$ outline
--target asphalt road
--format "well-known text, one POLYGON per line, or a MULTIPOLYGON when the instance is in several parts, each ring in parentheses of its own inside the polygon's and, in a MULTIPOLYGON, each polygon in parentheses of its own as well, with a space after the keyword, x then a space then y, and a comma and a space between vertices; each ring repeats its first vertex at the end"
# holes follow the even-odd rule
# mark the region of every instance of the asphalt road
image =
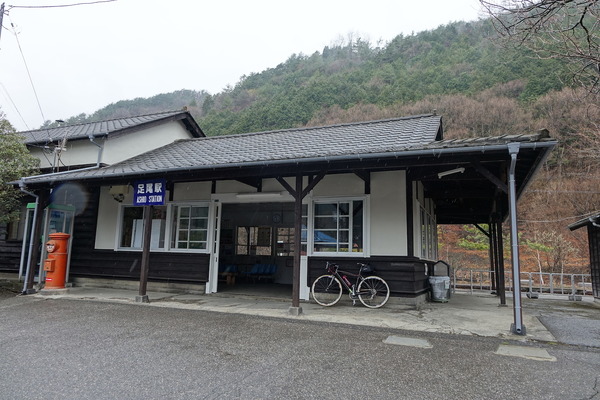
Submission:
POLYGON ((84 301, 43 299, 21 296, 0 300, 0 398, 13 399, 364 399, 600 399, 600 349, 592 347, 541 343, 521 343, 544 348, 558 361, 540 361, 494 354, 499 345, 508 343, 499 339, 400 331, 206 312, 152 307, 139 304, 121 304, 84 301), (426 339, 433 348, 418 348, 382 343, 390 335, 426 339))

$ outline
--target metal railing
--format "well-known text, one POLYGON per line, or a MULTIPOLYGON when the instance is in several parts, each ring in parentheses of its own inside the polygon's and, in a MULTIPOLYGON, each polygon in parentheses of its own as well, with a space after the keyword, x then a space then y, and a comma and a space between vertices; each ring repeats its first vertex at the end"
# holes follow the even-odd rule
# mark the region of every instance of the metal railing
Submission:
MULTIPOLYGON (((541 294, 579 295, 589 296, 593 296, 590 274, 572 274, 550 273, 528 272, 520 272, 520 282, 521 290, 525 292, 537 292, 541 294)), ((457 269, 453 271, 452 282, 453 290, 457 290, 466 291, 470 293, 477 291, 488 291, 492 290, 493 271, 488 270, 457 269)), ((506 271, 505 276, 505 286, 507 291, 513 292, 512 271, 506 271)))

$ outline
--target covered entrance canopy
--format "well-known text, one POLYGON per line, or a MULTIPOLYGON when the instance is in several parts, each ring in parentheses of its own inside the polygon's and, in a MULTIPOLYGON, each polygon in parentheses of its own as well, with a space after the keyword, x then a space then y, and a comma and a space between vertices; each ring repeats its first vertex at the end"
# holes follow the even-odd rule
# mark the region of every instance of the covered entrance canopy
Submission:
MULTIPOLYGON (((404 182, 406 226, 407 256, 415 259, 414 211, 415 192, 421 186, 425 197, 434 201, 437 224, 490 224, 489 237, 493 248, 501 249, 499 229, 515 202, 556 142, 548 138, 547 132, 461 140, 444 140, 441 117, 436 115, 423 115, 412 117, 329 126, 182 140, 107 167, 25 178, 21 182, 31 190, 46 190, 67 180, 89 185, 125 185, 139 179, 166 178, 168 186, 180 182, 212 182, 212 193, 216 193, 218 182, 229 180, 242 182, 254 188, 257 193, 262 193, 264 180, 275 179, 295 203, 296 231, 301 229, 302 201, 325 176, 351 173, 359 177, 364 195, 371 194, 372 177, 381 172, 404 171, 406 178, 404 182)), ((294 260, 294 287, 299 283, 300 246, 297 242, 294 260)), ((496 251, 491 263, 496 271, 501 263, 502 251, 496 251)), ((293 305, 298 307, 298 292, 294 288, 293 305)))

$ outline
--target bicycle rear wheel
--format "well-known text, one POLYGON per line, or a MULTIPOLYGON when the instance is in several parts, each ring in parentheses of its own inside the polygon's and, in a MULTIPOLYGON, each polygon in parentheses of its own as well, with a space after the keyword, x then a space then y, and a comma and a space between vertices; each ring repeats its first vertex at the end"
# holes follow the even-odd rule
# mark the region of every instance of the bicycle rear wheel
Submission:
POLYGON ((312 286, 311 291, 314 300, 319 304, 323 306, 331 306, 337 303, 340 299, 342 295, 342 286, 339 280, 333 275, 322 275, 315 280, 312 286))
POLYGON ((358 295, 359 299, 363 305, 369 308, 378 308, 383 306, 388 301, 390 292, 388 284, 382 278, 375 276, 370 276, 361 281, 358 287, 358 295))

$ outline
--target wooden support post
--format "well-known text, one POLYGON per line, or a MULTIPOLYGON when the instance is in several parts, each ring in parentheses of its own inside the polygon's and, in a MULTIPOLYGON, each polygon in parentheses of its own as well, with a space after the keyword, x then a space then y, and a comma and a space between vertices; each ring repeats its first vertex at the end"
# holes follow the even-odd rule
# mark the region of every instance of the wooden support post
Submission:
POLYGON ((498 221, 496 224, 497 236, 497 244, 498 274, 498 291, 500 295, 500 305, 506 306, 505 276, 504 261, 503 243, 502 230, 502 222, 498 221))
POLYGON ((489 256, 491 275, 492 273, 491 280, 491 289, 496 295, 498 294, 497 289, 498 286, 497 283, 498 278, 496 256, 495 230, 495 225, 490 221, 489 228, 489 234, 488 238, 489 248, 489 256))
POLYGON ((414 257, 414 232, 413 209, 413 182, 407 170, 406 175, 406 211, 407 233, 407 257, 414 257))
POLYGON ((144 223, 143 242, 141 266, 139 292, 137 297, 136 295, 136 302, 149 303, 149 299, 147 293, 147 284, 149 268, 149 260, 151 241, 152 222, 153 206, 144 206, 144 223))
POLYGON ((289 309, 289 314, 298 316, 303 312, 300 306, 300 284, 301 250, 302 214, 302 201, 318 183, 322 180, 327 171, 323 171, 310 180, 306 188, 303 189, 303 178, 302 174, 298 173, 295 178, 295 189, 281 176, 276 178, 281 185, 287 190, 294 199, 294 210, 295 214, 294 231, 294 253, 293 272, 292 305, 289 309))
POLYGON ((300 273, 301 251, 302 214, 302 190, 303 182, 302 175, 296 175, 295 194, 294 198, 295 202, 294 244, 293 280, 292 301, 292 305, 289 312, 294 315, 298 315, 302 313, 302 309, 300 306, 300 273))

